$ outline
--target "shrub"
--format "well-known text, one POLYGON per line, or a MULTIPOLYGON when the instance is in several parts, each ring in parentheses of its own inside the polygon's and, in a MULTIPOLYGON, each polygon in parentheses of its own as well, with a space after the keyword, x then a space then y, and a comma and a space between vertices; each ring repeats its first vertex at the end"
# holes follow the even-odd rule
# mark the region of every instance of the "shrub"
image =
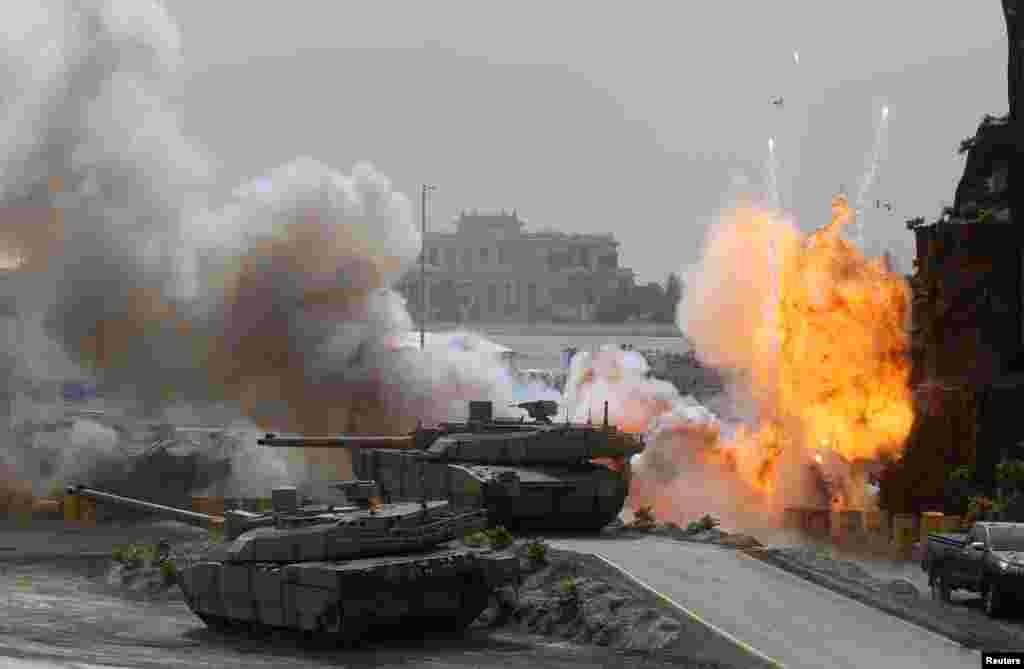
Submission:
POLYGON ((490 539, 485 531, 478 530, 470 533, 464 536, 463 541, 467 546, 474 547, 481 547, 487 544, 490 539))
POLYGON ((112 559, 128 566, 137 567, 147 563, 155 564, 162 561, 166 557, 162 555, 156 544, 129 544, 115 546, 112 551, 112 559))
POLYGON ((969 481, 972 477, 972 472, 970 467, 966 466, 959 466, 950 471, 948 478, 951 481, 969 481))
POLYGON ((1024 489, 1024 461, 1018 460, 1008 460, 997 465, 996 470, 996 479, 1002 489, 1017 490, 1024 489))
POLYGON ((564 577, 559 582, 557 587, 560 598, 564 601, 577 601, 579 597, 579 591, 578 582, 575 577, 564 577))
POLYGON ((498 526, 487 531, 486 535, 491 547, 499 550, 509 547, 513 542, 513 538, 510 532, 504 526, 498 526))
POLYGON ((999 512, 997 501, 984 496, 977 495, 969 498, 967 515, 965 519, 968 524, 979 520, 989 519, 995 514, 999 512))
POLYGON ((177 581, 178 570, 175 561, 171 559, 164 559, 159 562, 159 567, 164 584, 169 586, 175 584, 177 581))
POLYGON ((548 545, 544 542, 540 540, 530 540, 525 545, 525 551, 526 557, 530 564, 535 565, 543 565, 547 563, 547 557, 548 545))

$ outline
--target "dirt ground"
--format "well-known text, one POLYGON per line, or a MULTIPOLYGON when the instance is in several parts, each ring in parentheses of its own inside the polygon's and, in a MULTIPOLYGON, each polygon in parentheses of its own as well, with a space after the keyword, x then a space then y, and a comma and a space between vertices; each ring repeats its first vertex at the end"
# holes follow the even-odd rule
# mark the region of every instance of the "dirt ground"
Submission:
POLYGON ((3 532, 3 544, 12 549, 0 555, 0 666, 18 666, 15 661, 49 662, 51 666, 69 666, 73 663, 147 668, 298 667, 322 666, 430 668, 495 667, 565 668, 576 667, 726 667, 709 659, 694 659, 698 649, 688 648, 685 631, 664 609, 642 599, 642 595, 607 583, 612 574, 596 573, 575 556, 553 550, 549 569, 537 571, 521 593, 523 605, 501 614, 495 608, 462 638, 376 640, 356 650, 341 650, 282 631, 254 639, 210 632, 188 609, 176 587, 158 594, 110 578, 114 565, 102 550, 115 544, 170 538, 177 548, 194 547, 206 539, 191 528, 169 523, 58 533, 52 527, 3 532), (579 579, 578 587, 592 605, 564 605, 558 588, 566 576, 579 579), (626 633, 635 628, 646 630, 644 639, 626 633))

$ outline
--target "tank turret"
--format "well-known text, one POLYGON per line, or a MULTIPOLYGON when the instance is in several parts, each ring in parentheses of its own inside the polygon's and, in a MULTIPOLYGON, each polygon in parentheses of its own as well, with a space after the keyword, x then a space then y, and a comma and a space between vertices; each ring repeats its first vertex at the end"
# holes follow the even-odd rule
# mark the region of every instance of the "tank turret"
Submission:
POLYGON ((211 527, 224 527, 226 541, 212 549, 203 560, 179 570, 178 582, 192 611, 211 627, 226 627, 232 623, 289 628, 321 633, 345 641, 357 641, 371 625, 404 625, 414 619, 417 625, 456 631, 464 629, 483 611, 494 588, 518 581, 520 564, 514 555, 488 549, 444 546, 449 542, 487 524, 484 510, 456 510, 448 501, 423 499, 398 503, 384 502, 380 485, 369 479, 333 484, 346 498, 345 505, 301 504, 296 487, 286 486, 272 490, 272 511, 261 514, 230 510, 222 517, 165 506, 81 486, 72 486, 67 492, 96 500, 157 513, 180 521, 211 527))
POLYGON ((443 497, 458 506, 485 508, 492 523, 509 526, 578 529, 603 527, 620 513, 628 491, 629 460, 645 448, 641 437, 621 431, 608 423, 607 404, 602 426, 551 422, 551 417, 557 415, 557 402, 541 401, 514 405, 529 412, 535 421, 494 419, 491 402, 470 402, 468 420, 461 423, 449 422, 401 436, 366 435, 304 436, 267 434, 258 444, 273 447, 332 447, 352 449, 355 474, 380 481, 384 496, 390 499, 416 499, 422 496, 443 497))

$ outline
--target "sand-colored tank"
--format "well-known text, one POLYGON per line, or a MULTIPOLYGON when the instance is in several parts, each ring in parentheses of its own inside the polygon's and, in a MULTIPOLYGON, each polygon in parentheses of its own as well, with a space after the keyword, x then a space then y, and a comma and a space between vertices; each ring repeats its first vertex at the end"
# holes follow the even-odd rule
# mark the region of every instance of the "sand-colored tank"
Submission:
POLYGON ((424 630, 461 631, 483 611, 493 590, 519 579, 519 558, 499 551, 445 545, 465 533, 487 525, 484 511, 457 511, 446 501, 424 501, 393 504, 381 503, 379 486, 373 481, 354 481, 336 485, 347 497, 346 505, 300 504, 295 487, 273 489, 273 512, 262 514, 233 510, 220 517, 145 502, 79 486, 68 491, 100 502, 125 505, 194 524, 223 526, 226 540, 197 563, 181 569, 178 578, 188 606, 208 627, 261 626, 296 629, 353 643, 378 626, 415 625, 424 630))
POLYGON ((545 401, 517 405, 531 413, 533 421, 493 419, 491 402, 470 402, 470 419, 463 423, 445 423, 404 436, 362 435, 342 435, 322 437, 268 434, 257 443, 270 447, 345 448, 353 450, 353 468, 357 476, 381 482, 385 495, 392 500, 418 499, 423 496, 446 499, 459 507, 486 509, 490 523, 515 528, 600 529, 619 516, 628 493, 628 464, 631 457, 643 451, 643 440, 607 424, 607 413, 603 425, 557 424, 550 420, 557 411, 557 403, 545 401))

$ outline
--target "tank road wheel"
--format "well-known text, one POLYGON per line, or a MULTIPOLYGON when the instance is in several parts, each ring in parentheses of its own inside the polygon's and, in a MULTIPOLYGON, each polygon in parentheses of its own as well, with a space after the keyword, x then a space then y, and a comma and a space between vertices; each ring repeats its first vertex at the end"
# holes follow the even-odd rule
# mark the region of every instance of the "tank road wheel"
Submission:
POLYGON ((1002 609, 1002 595, 997 585, 993 583, 987 589, 984 595, 984 609, 987 616, 991 618, 997 617, 1000 613, 1002 609))
POLYGON ((946 578, 941 570, 936 570, 932 577, 931 587, 932 599, 938 601, 949 603, 951 600, 951 589, 946 578))
POLYGON ((331 606, 320 618, 316 634, 336 645, 345 648, 351 648, 357 646, 361 640, 363 630, 360 625, 354 624, 350 621, 346 622, 346 618, 340 606, 331 606))

